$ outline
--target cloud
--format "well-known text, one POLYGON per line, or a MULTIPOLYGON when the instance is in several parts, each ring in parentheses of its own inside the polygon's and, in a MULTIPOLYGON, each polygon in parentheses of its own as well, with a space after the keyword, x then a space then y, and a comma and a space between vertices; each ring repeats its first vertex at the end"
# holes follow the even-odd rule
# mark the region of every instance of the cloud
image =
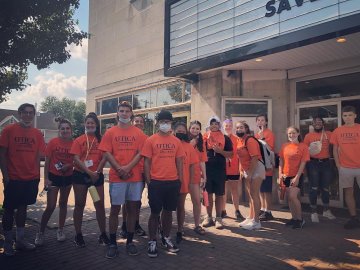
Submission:
POLYGON ((63 74, 58 72, 52 71, 46 71, 35 77, 34 83, 21 92, 16 91, 11 94, 8 101, 1 104, 2 108, 16 109, 21 104, 26 102, 33 103, 37 103, 40 107, 40 103, 48 96, 55 96, 60 99, 65 97, 79 101, 80 100, 85 101, 86 91, 86 76, 79 76, 81 77, 71 76, 67 77, 63 74))
POLYGON ((84 60, 82 61, 87 61, 88 53, 88 39, 83 39, 82 44, 77 46, 74 44, 72 44, 66 48, 69 50, 71 54, 72 58, 77 59, 84 60))

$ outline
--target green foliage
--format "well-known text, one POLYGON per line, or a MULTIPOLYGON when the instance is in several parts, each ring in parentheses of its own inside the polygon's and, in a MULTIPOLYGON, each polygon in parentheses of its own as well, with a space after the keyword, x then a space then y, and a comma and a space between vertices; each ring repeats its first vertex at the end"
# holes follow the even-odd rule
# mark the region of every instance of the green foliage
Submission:
POLYGON ((68 119, 73 125, 73 137, 77 137, 84 133, 84 128, 83 124, 85 116, 86 108, 86 104, 82 101, 77 102, 66 97, 60 100, 56 97, 52 96, 48 96, 40 105, 40 110, 44 112, 52 112, 57 117, 62 117, 68 119))
POLYGON ((0 0, 0 102, 6 101, 6 95, 11 93, 14 90, 23 90, 27 85, 24 83, 27 78, 27 70, 29 65, 33 64, 39 69, 43 69, 48 67, 54 63, 65 63, 70 57, 70 53, 67 49, 68 45, 73 44, 80 45, 82 40, 88 35, 84 32, 79 30, 78 26, 78 22, 73 19, 74 12, 79 6, 79 0, 0 0))

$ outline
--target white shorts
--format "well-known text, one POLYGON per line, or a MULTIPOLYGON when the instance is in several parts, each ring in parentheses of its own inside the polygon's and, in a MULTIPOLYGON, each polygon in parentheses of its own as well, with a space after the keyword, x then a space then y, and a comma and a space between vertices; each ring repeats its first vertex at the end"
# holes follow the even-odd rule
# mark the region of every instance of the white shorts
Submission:
MULTIPOLYGON (((262 180, 265 179, 265 173, 266 173, 264 164, 260 161, 259 162, 258 160, 257 165, 252 176, 252 179, 259 178, 262 180)), ((247 180, 247 177, 248 171, 246 171, 244 175, 247 180)))
POLYGON ((142 193, 142 192, 144 188, 144 182, 140 181, 142 182, 126 182, 114 183, 110 183, 109 187, 110 199, 111 205, 121 205, 125 204, 126 201, 141 201, 142 193))
POLYGON ((354 180, 356 179, 357 182, 359 187, 360 187, 360 168, 350 168, 340 167, 339 172, 339 181, 341 182, 341 186, 344 188, 352 188, 354 185, 354 180))

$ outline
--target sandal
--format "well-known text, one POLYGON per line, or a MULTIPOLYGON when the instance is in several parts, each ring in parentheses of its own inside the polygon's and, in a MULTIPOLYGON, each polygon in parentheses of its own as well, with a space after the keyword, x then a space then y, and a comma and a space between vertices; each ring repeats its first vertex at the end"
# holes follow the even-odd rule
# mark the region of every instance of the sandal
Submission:
POLYGON ((194 232, 195 232, 200 235, 204 235, 205 234, 205 230, 200 226, 196 226, 198 227, 194 228, 194 232))

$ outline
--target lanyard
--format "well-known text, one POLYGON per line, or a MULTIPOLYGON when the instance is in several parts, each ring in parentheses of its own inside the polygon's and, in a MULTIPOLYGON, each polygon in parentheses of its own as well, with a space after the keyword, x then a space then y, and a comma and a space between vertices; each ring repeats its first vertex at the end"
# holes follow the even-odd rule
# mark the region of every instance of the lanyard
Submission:
POLYGON ((87 158, 92 147, 95 140, 95 136, 93 139, 91 143, 91 145, 89 145, 89 139, 86 133, 85 133, 87 141, 87 149, 86 153, 85 160, 87 160, 87 158))

